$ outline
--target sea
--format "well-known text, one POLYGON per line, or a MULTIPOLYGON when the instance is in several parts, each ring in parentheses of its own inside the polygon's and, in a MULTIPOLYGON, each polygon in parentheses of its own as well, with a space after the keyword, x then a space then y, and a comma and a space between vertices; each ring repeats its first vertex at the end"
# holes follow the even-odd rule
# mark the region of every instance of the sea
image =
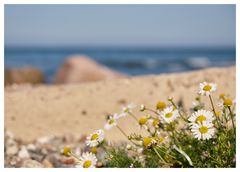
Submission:
POLYGON ((4 62, 5 68, 13 68, 31 66, 39 69, 44 73, 47 84, 53 81, 54 76, 59 68, 69 56, 79 54, 88 56, 99 63, 117 71, 125 73, 132 76, 141 75, 156 74, 178 72, 189 71, 212 67, 222 67, 234 65, 236 64, 236 53, 235 48, 148 48, 150 47, 144 48, 143 47, 137 48, 117 48, 107 47, 101 48, 97 47, 93 48, 83 47, 58 48, 26 47, 5 47, 5 53, 4 62))

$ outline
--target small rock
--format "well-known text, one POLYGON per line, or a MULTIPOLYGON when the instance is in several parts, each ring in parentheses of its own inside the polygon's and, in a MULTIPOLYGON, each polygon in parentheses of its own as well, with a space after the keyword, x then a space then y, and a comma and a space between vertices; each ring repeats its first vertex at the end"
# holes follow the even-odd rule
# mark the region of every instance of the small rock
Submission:
POLYGON ((6 154, 9 155, 13 155, 17 154, 18 150, 18 149, 17 145, 13 145, 9 147, 7 147, 6 154))
POLYGON ((40 163, 34 160, 25 160, 22 165, 22 168, 43 168, 43 165, 40 163))
POLYGON ((10 146, 16 145, 16 141, 14 139, 10 138, 9 137, 6 141, 6 145, 7 147, 10 146))
POLYGON ((33 144, 28 144, 27 147, 27 149, 31 151, 35 151, 36 150, 36 146, 33 144))
POLYGON ((73 165, 75 162, 74 158, 70 157, 72 158, 66 158, 62 159, 62 163, 66 165, 73 165))
POLYGON ((46 159, 44 159, 44 161, 42 163, 43 167, 46 168, 53 168, 54 167, 52 163, 46 159))
POLYGON ((26 147, 24 146, 22 146, 18 154, 18 157, 22 159, 26 159, 30 158, 30 156, 26 147))
POLYGON ((48 150, 46 148, 42 148, 41 151, 41 152, 43 155, 47 155, 48 154, 48 150))
POLYGON ((49 137, 40 137, 42 138, 38 138, 37 141, 39 144, 44 144, 49 143, 49 142, 51 138, 49 137))
POLYGON ((9 138, 15 139, 14 138, 14 136, 12 132, 8 131, 6 131, 5 134, 6 137, 9 138))
POLYGON ((44 158, 46 156, 38 152, 31 152, 31 157, 32 159, 37 161, 42 162, 42 161, 44 158))

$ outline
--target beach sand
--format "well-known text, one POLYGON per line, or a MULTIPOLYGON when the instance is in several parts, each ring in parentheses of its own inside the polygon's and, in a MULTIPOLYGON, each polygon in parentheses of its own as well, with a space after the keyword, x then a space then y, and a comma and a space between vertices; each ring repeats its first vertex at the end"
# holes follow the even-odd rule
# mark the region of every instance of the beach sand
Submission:
MULTIPOLYGON (((196 95, 200 82, 206 81, 213 82, 218 84, 218 90, 214 94, 216 103, 218 94, 224 92, 234 98, 236 93, 236 76, 235 67, 230 67, 226 68, 214 68, 190 72, 145 76, 135 77, 124 79, 101 81, 89 83, 70 85, 46 85, 34 86, 24 85, 5 87, 5 128, 13 133, 15 136, 27 141, 30 141, 43 136, 58 136, 68 133, 72 133, 82 135, 88 134, 97 129, 103 128, 105 122, 106 114, 119 113, 124 105, 132 102, 138 105, 144 104, 148 107, 155 108, 156 101, 163 100, 167 100, 168 95, 174 97, 175 101, 183 100, 183 104, 185 108, 189 108, 196 95)), ((139 130, 135 122, 132 118, 128 117, 120 120, 119 125, 126 133, 130 134, 139 130)), ((127 140, 115 127, 106 133, 108 140, 114 141, 127 140)), ((139 117, 148 113, 135 110, 134 114, 139 117)), ((208 99, 203 99, 208 103, 208 99)))

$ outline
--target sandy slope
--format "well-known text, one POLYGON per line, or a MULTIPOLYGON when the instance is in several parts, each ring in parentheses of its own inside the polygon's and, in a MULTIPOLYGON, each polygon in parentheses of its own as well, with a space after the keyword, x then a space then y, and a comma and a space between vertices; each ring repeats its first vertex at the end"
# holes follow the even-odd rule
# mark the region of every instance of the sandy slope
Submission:
MULTIPOLYGON (((221 92, 225 92, 234 98, 236 93, 235 80, 235 66, 228 68, 215 68, 204 70, 175 74, 166 74, 154 76, 150 76, 136 77, 128 79, 123 79, 73 85, 51 86, 39 86, 34 88, 30 86, 13 86, 5 89, 5 127, 17 136, 27 140, 31 140, 42 136, 51 135, 59 135, 71 132, 78 134, 86 134, 91 132, 96 129, 103 128, 105 121, 105 115, 111 113, 120 112, 121 108, 125 103, 132 102, 139 104, 143 103, 150 107, 154 107, 157 100, 166 100, 167 96, 172 96, 178 101, 181 97, 184 102, 184 106, 189 107, 197 92, 199 83, 205 81, 210 81, 218 84, 218 90, 215 97, 221 92)), ((120 125, 128 134, 138 130, 133 120, 129 117, 120 121, 120 125)), ((123 135, 115 128, 107 132, 108 139, 117 141, 118 140, 124 139, 123 135)), ((136 116, 140 116, 144 114, 136 110, 136 116)))

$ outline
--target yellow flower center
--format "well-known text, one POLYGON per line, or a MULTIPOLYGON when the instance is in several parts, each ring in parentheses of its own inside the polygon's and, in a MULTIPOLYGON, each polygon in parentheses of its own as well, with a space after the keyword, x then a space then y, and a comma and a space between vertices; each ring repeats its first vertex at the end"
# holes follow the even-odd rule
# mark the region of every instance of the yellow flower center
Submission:
POLYGON ((166 108, 166 104, 163 102, 159 101, 156 106, 156 109, 161 110, 162 110, 166 108))
POLYGON ((208 127, 204 126, 203 126, 199 128, 200 133, 203 134, 207 133, 208 131, 208 127))
POLYGON ((225 94, 223 93, 222 92, 219 96, 219 98, 224 99, 225 98, 225 94))
POLYGON ((173 115, 173 113, 171 112, 167 113, 165 115, 166 118, 171 118, 173 115))
POLYGON ((71 152, 71 148, 65 147, 63 150, 63 155, 68 156, 70 156, 71 152))
POLYGON ((127 113, 128 111, 129 113, 129 108, 127 107, 126 106, 123 110, 123 112, 127 113))
POLYGON ((210 91, 212 88, 213 87, 209 85, 205 85, 203 88, 204 91, 210 91))
POLYGON ((200 122, 201 123, 204 121, 206 121, 206 117, 204 115, 200 115, 196 118, 195 123, 196 123, 200 122))
POLYGON ((96 154, 97 152, 97 148, 95 147, 93 147, 89 150, 93 153, 96 154))
POLYGON ((116 121, 114 119, 110 119, 108 122, 110 125, 114 123, 116 121))
POLYGON ((158 140, 159 143, 161 143, 166 139, 163 137, 159 137, 158 140))
POLYGON ((231 106, 233 104, 231 99, 225 99, 224 102, 224 106, 231 106))
POLYGON ((95 133, 93 135, 92 133, 91 140, 97 140, 99 137, 99 135, 95 133))
POLYGON ((148 119, 145 117, 143 117, 139 119, 139 125, 143 125, 146 124, 146 123, 148 119))
POLYGON ((159 119, 157 119, 157 118, 153 120, 152 125, 156 127, 157 126, 158 126, 160 122, 159 119))
POLYGON ((89 168, 91 166, 92 162, 90 160, 86 160, 83 164, 83 168, 89 168))
POLYGON ((146 137, 144 138, 143 139, 143 145, 144 147, 148 147, 151 146, 152 140, 152 138, 146 137))
POLYGON ((216 111, 215 115, 218 117, 222 114, 221 113, 220 111, 216 111))

